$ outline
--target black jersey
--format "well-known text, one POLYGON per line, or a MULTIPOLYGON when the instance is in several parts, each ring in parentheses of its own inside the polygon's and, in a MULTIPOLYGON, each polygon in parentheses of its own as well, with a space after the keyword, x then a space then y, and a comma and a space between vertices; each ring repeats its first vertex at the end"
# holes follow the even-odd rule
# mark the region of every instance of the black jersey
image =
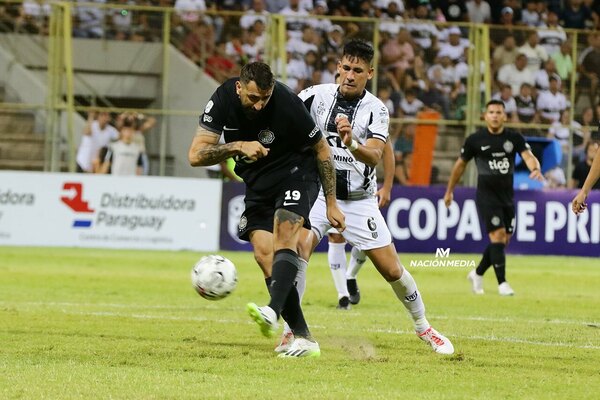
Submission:
POLYGON ((233 78, 222 84, 215 92, 206 106, 199 122, 202 127, 219 135, 224 134, 225 142, 244 141, 258 141, 269 150, 268 155, 253 162, 241 157, 236 158, 235 173, 242 178, 248 187, 257 192, 264 192, 291 176, 307 175, 311 179, 318 179, 316 159, 311 147, 321 139, 322 135, 301 100, 286 86, 279 82, 275 83, 272 97, 256 119, 248 119, 244 113, 241 102, 236 92, 235 83, 239 78, 233 78))
POLYGON ((461 150, 461 158, 466 162, 475 157, 478 173, 477 202, 481 204, 505 206, 513 205, 513 178, 515 159, 516 154, 531 149, 522 135, 510 129, 504 129, 501 134, 492 134, 484 127, 468 137, 461 150))

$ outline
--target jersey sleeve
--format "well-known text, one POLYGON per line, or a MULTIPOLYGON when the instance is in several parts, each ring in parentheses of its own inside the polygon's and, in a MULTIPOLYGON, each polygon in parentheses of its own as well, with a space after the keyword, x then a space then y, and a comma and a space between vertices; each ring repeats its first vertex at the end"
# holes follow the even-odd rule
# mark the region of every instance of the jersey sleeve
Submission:
POLYGON ((289 110, 291 111, 291 118, 290 120, 291 126, 295 128, 300 136, 300 142, 311 146, 321 140, 322 133, 311 116, 300 97, 293 95, 289 110))
POLYGON ((368 127, 367 138, 376 138, 386 142, 389 135, 389 111, 386 106, 382 104, 381 107, 373 109, 371 112, 370 119, 368 127))
POLYGON ((311 107, 316 94, 316 91, 314 86, 310 86, 310 87, 303 90, 298 94, 298 96, 302 101, 309 112, 310 114, 311 107))
POLYGON ((514 132, 514 137, 513 142, 515 149, 516 153, 520 154, 524 151, 528 150, 532 150, 531 149, 530 145, 526 142, 525 138, 519 133, 518 132, 514 132))
POLYGON ((469 162, 476 154, 475 152, 476 148, 474 144, 474 135, 470 135, 465 141, 461 149, 461 153, 460 157, 466 162, 469 162))
POLYGON ((223 85, 215 91, 206 105, 202 114, 199 119, 199 126, 216 134, 221 135, 225 121, 227 106, 224 100, 223 85))

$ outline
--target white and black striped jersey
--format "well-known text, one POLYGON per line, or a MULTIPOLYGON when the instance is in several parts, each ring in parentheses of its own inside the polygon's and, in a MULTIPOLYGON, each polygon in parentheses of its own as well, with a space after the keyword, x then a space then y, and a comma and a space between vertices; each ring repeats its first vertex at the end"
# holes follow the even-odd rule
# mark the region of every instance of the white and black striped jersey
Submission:
POLYGON ((358 99, 346 100, 339 91, 337 84, 320 84, 305 89, 299 95, 303 101, 317 125, 325 136, 330 146, 337 176, 336 183, 336 190, 338 199, 343 200, 364 199, 375 195, 377 189, 375 169, 356 159, 342 141, 337 132, 335 120, 338 115, 342 114, 347 116, 351 125, 354 138, 361 144, 365 144, 368 138, 375 138, 386 142, 389 134, 389 112, 383 102, 366 90, 358 99))

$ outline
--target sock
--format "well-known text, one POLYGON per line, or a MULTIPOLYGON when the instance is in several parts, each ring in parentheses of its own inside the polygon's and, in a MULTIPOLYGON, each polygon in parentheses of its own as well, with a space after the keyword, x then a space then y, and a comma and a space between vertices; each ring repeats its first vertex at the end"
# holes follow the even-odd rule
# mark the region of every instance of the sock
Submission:
MULTIPOLYGON (((306 277, 308 262, 300 257, 299 260, 299 266, 298 271, 296 277, 295 284, 298 294, 300 302, 301 304, 306 287, 306 277)), ((292 330, 286 321, 283 325, 283 336, 288 333, 293 331, 292 330)))
POLYGON ((351 255, 349 265, 346 274, 346 279, 355 279, 358 273, 366 261, 366 256, 364 252, 360 250, 355 247, 353 247, 351 251, 351 255))
POLYGON ((310 333, 300 305, 300 299, 296 287, 292 286, 289 293, 281 313, 281 315, 287 323, 289 329, 293 332, 295 337, 310 338, 310 333))
POLYGON ((402 275, 397 281, 389 282, 396 295, 406 308, 412 318, 415 325, 415 330, 420 333, 431 327, 425 317, 425 306, 417 287, 416 283, 410 273, 404 268, 402 275))
POLYGON ((298 269, 297 265, 298 261, 297 253, 289 249, 282 249, 274 253, 270 290, 271 298, 269 305, 275 312, 278 317, 279 317, 293 285, 298 269))
POLYGON ((270 293, 270 286, 272 278, 270 277, 266 278, 265 277, 265 281, 267 288, 268 292, 270 293))
POLYGON ((349 295, 346 283, 346 264, 345 243, 329 243, 328 254, 328 261, 335 286, 338 293, 338 299, 344 297, 348 297, 349 295))
POLYGON ((489 245, 490 249, 490 263, 493 265, 496 276, 499 285, 500 284, 506 281, 505 276, 505 245, 502 243, 493 243, 489 245))
POLYGON ((490 250, 491 244, 486 247, 486 248, 483 253, 483 256, 479 264, 476 269, 476 274, 481 276, 485 275, 484 274, 491 265, 490 258, 490 250))

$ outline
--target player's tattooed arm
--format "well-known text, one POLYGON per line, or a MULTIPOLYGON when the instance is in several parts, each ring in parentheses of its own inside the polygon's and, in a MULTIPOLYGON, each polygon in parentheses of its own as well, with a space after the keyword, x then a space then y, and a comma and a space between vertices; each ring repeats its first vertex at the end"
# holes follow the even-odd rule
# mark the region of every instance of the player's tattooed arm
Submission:
POLYGON ((323 189, 326 198, 335 198, 336 194, 336 174, 331 155, 330 148, 323 136, 320 141, 316 143, 313 147, 317 157, 317 163, 323 189))
POLYGON ((219 144, 219 135, 199 127, 190 147, 188 154, 188 158, 191 166, 205 166, 214 165, 234 156, 243 156, 250 160, 255 161, 259 158, 266 156, 269 150, 265 148, 257 141, 251 142, 238 141, 223 144, 219 144))

